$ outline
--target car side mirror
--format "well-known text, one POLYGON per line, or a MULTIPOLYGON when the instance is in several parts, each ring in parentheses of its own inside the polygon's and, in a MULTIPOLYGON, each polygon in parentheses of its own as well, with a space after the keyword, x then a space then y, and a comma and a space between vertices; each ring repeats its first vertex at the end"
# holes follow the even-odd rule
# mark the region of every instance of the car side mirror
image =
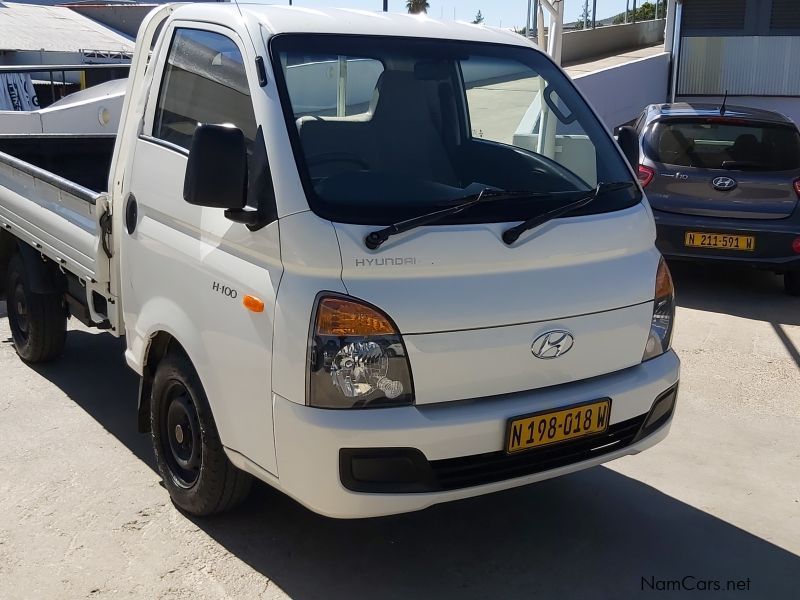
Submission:
POLYGON ((640 151, 638 135, 634 127, 629 126, 623 126, 619 128, 617 135, 617 141, 626 158, 635 172, 639 163, 639 155, 640 151))
POLYGON ((210 124, 201 124, 196 129, 193 136, 188 159, 184 182, 183 195, 186 202, 193 205, 225 209, 225 216, 237 222, 236 216, 245 212, 247 188, 247 154, 245 138, 241 129, 224 125, 210 124))

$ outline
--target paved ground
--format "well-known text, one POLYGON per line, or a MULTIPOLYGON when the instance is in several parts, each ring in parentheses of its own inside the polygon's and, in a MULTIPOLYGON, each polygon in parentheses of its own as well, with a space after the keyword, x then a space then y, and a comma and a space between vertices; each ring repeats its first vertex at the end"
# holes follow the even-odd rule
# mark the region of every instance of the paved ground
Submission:
POLYGON ((650 451, 592 470, 523 489, 439 507, 411 515, 355 522, 329 521, 262 486, 238 512, 208 520, 190 520, 172 507, 156 475, 147 438, 134 432, 136 382, 123 363, 121 343, 108 336, 74 330, 62 362, 34 370, 17 361, 10 343, 6 318, 0 320, 0 598, 284 598, 575 598, 686 597, 797 598, 800 582, 800 300, 782 296, 778 278, 762 273, 682 267, 675 269, 681 307, 675 345, 684 362, 680 405, 670 438, 650 451), (750 591, 719 593, 649 591, 642 578, 660 590, 686 575, 689 586, 704 580, 740 580, 750 591))

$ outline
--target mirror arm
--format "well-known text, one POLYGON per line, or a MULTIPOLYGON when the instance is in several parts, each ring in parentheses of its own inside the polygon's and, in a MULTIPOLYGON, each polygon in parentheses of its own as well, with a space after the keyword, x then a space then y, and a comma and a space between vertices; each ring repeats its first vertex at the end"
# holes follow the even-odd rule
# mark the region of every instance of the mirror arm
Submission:
POLYGON ((249 227, 254 227, 258 226, 261 220, 261 216, 258 210, 244 208, 242 209, 226 209, 224 212, 224 216, 228 219, 234 222, 247 225, 249 227))

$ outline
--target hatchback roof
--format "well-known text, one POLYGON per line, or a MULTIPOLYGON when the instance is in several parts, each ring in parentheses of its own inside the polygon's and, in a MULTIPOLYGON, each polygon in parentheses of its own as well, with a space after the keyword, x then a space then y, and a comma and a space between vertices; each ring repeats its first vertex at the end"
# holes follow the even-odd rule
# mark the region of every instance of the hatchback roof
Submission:
MULTIPOLYGON (((649 120, 660 117, 709 117, 720 116, 720 104, 704 103, 666 103, 650 105, 647 110, 649 120)), ((728 117, 750 119, 762 122, 767 122, 787 124, 794 124, 789 118, 777 112, 749 107, 734 105, 726 105, 724 116, 728 117)))

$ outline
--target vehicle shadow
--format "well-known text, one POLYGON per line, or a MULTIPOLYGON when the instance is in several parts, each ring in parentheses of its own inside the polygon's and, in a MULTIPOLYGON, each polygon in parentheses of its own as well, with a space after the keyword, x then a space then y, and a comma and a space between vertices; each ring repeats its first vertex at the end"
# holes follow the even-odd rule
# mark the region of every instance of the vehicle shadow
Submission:
POLYGON ((787 598, 796 593, 796 576, 800 569, 800 557, 639 482, 604 467, 597 468, 515 490, 435 507, 418 513, 358 521, 339 521, 320 517, 271 489, 260 486, 246 504, 234 513, 209 520, 193 521, 222 545, 270 579, 294 599, 409 598, 592 598, 607 599, 640 596, 677 597, 690 591, 664 587, 689 576, 685 582, 689 587, 701 579, 721 582, 721 594, 707 593, 703 597, 731 597, 725 590, 728 581, 750 580, 748 598, 787 598))
POLYGON ((683 307, 719 313, 784 325, 800 325, 800 298, 788 296, 784 291, 782 277, 769 272, 729 265, 723 265, 672 261, 669 266, 674 278, 678 305, 683 307))
POLYGON ((30 367, 60 388, 65 394, 152 469, 157 470, 148 434, 139 434, 136 427, 136 418, 138 391, 138 376, 125 364, 124 353, 126 348, 124 339, 104 334, 93 334, 82 330, 70 329, 64 355, 55 361, 30 367))
MULTIPOLYGON (((728 580, 750 580, 748 598, 789 598, 795 594, 800 557, 610 468, 598 468, 516 490, 440 506, 412 514, 356 521, 338 521, 319 516, 265 485, 257 484, 251 497, 238 510, 212 518, 191 520, 222 546, 296 599, 409 598, 626 598, 658 592, 659 597, 683 596, 673 582, 688 576, 687 585, 702 580, 719 580, 724 590, 728 580)), ((80 330, 72 331, 63 360, 36 368, 147 465, 154 468, 148 436, 135 432, 137 380, 123 361, 124 342, 105 335, 95 335, 80 330)), ((703 597, 731 597, 723 593, 705 593, 703 597)))

